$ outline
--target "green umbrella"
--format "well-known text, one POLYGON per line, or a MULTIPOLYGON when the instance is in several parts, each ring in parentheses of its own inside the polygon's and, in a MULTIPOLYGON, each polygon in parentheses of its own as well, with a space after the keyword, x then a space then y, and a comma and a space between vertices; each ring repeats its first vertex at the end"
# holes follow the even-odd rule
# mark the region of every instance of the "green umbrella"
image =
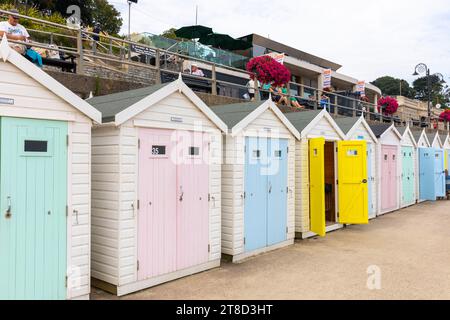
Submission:
POLYGON ((189 26, 183 27, 175 31, 175 35, 180 38, 191 39, 195 39, 200 38, 213 32, 212 28, 207 27, 199 25, 194 25, 196 26, 189 26))
POLYGON ((206 45, 210 45, 217 48, 228 50, 244 50, 250 48, 252 45, 249 43, 241 40, 237 40, 228 35, 224 34, 212 33, 207 35, 200 38, 199 42, 206 45))

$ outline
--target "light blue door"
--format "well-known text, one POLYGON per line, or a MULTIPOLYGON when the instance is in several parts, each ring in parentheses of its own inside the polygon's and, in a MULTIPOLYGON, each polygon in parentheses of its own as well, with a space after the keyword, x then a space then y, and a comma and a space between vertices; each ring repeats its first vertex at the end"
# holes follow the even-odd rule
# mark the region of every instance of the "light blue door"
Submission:
POLYGON ((444 159, 444 153, 442 149, 435 149, 435 175, 436 193, 436 197, 444 197, 445 195, 445 180, 444 159))
POLYGON ((246 159, 245 166, 245 177, 244 181, 245 187, 244 223, 245 241, 245 250, 250 251, 265 247, 267 243, 267 202, 268 182, 267 175, 263 174, 264 169, 267 162, 268 148, 268 142, 266 138, 262 138, 246 137, 246 150, 245 155, 246 159))
POLYGON ((67 194, 67 148, 66 144, 67 128, 66 122, 11 118, 3 117, 1 121, 0 219, 0 299, 66 299, 66 286, 65 282, 67 257, 66 250, 67 233, 66 216, 67 194))
POLYGON ((267 241, 269 246, 285 241, 287 237, 287 200, 288 194, 287 183, 288 175, 287 171, 288 159, 288 139, 269 139, 269 153, 268 157, 269 161, 267 168, 268 186, 269 190, 268 197, 268 239, 267 241))
POLYGON ((433 201, 436 200, 435 183, 435 148, 419 148, 419 178, 420 200, 429 200, 433 201))

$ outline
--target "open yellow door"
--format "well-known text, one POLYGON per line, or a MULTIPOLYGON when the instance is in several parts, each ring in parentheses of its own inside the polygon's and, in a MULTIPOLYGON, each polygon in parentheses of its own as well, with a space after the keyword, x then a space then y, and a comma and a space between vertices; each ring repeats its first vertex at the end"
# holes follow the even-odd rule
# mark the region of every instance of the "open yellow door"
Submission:
POLYGON ((310 191, 310 227, 311 231, 323 237, 326 233, 325 226, 325 187, 324 164, 324 152, 325 138, 315 138, 309 140, 309 147, 310 191))
POLYGON ((338 168, 339 190, 339 222, 342 224, 368 224, 368 185, 367 162, 367 145, 366 141, 340 141, 338 144, 338 168))

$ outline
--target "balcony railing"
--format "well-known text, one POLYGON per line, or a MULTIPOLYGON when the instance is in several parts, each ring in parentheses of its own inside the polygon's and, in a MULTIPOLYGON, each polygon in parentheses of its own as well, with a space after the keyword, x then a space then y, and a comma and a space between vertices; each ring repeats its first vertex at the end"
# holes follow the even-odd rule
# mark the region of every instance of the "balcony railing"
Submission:
MULTIPOLYGON (((41 25, 43 30, 28 30, 34 40, 38 38, 39 42, 25 43, 35 47, 59 52, 64 55, 70 55, 75 57, 77 62, 77 74, 84 74, 86 65, 117 67, 123 72, 128 72, 133 68, 148 70, 156 74, 156 82, 162 82, 169 81, 178 77, 179 73, 183 73, 183 78, 192 89, 217 95, 232 96, 242 99, 249 88, 244 84, 249 78, 248 73, 239 68, 239 63, 244 63, 241 56, 215 48, 216 56, 206 54, 207 50, 197 50, 199 45, 192 42, 179 42, 153 35, 147 33, 142 42, 135 42, 120 38, 102 34, 99 41, 92 40, 98 35, 89 31, 78 29, 74 30, 66 26, 18 14, 13 14, 41 25), (183 72, 183 61, 200 62, 205 66, 205 77, 199 77, 183 72), (147 59, 140 59, 130 50, 134 45, 146 49, 147 59), (226 73, 239 75, 230 80, 231 76, 225 77, 226 73), (56 49, 52 44, 58 45, 56 49)), ((287 97, 293 97, 306 109, 314 110, 326 108, 330 113, 336 116, 349 116, 358 117, 362 115, 369 120, 402 124, 398 117, 381 115, 374 104, 338 93, 325 92, 316 88, 293 82, 289 85, 287 97), (329 99, 323 99, 325 95, 329 99)), ((260 99, 260 94, 268 96, 268 92, 255 88, 256 98, 260 99)), ((414 125, 425 126, 417 118, 409 121, 414 125)), ((0 9, 0 19, 7 16, 10 12, 0 9)), ((290 98, 287 106, 282 107, 289 111, 296 111, 290 105, 290 98)), ((24 44, 23 42, 9 40, 10 42, 24 44)))

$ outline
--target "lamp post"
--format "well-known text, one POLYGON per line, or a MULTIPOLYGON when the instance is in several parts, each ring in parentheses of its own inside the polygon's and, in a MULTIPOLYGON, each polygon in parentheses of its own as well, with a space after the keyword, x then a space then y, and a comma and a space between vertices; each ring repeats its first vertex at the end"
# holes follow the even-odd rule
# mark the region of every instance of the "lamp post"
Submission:
POLYGON ((129 10, 129 15, 128 32, 128 40, 131 40, 131 7, 132 3, 138 4, 138 0, 128 0, 129 10))
POLYGON ((415 70, 413 74, 413 76, 417 76, 420 74, 424 74, 426 75, 427 85, 427 100, 428 116, 428 120, 431 128, 431 120, 432 116, 431 115, 432 91, 431 86, 432 86, 431 81, 431 77, 434 76, 438 77, 440 83, 445 83, 443 75, 439 73, 436 73, 432 75, 430 75, 430 70, 427 65, 423 63, 419 63, 415 68, 415 70))

